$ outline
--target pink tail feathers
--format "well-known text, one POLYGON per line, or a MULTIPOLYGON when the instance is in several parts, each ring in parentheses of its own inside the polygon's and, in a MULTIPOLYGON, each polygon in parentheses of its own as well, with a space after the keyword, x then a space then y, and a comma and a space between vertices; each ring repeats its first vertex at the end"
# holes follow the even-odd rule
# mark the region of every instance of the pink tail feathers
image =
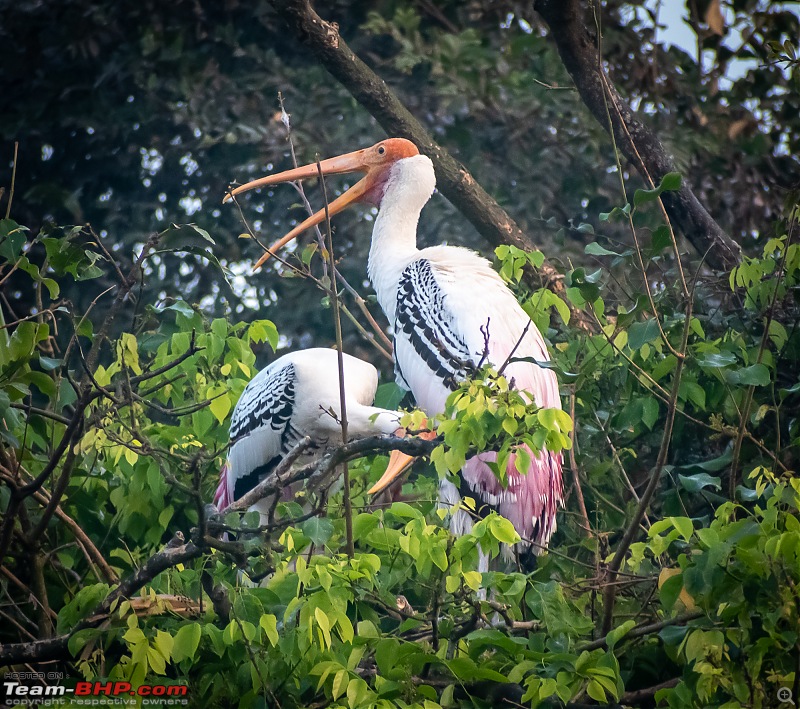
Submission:
MULTIPOLYGON (((494 451, 482 453, 468 460, 462 470, 463 479, 474 493, 483 501, 496 508, 497 512, 510 521, 524 540, 531 540, 542 547, 546 547, 556 527, 556 509, 563 506, 563 491, 562 474, 563 454, 544 450, 536 455, 526 446, 531 456, 531 463, 526 475, 521 475, 516 468, 516 453, 510 456, 507 465, 507 484, 504 488, 486 463, 496 461, 497 455, 494 451)), ((534 554, 542 550, 535 548, 534 554)))
POLYGON ((220 471, 219 482, 218 486, 214 495, 213 502, 219 511, 225 510, 233 502, 229 483, 230 465, 227 461, 222 467, 220 471))

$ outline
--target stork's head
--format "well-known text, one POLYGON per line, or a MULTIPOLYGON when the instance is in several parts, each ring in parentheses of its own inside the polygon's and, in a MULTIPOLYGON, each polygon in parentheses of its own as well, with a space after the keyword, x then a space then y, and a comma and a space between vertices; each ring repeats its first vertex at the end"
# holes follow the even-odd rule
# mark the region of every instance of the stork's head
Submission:
MULTIPOLYGON (((364 173, 363 178, 328 205, 328 214, 332 216, 358 201, 380 206, 388 185, 406 159, 415 158, 423 160, 430 166, 430 161, 420 155, 418 149, 411 141, 400 138, 390 138, 381 141, 371 147, 254 180, 230 191, 222 202, 226 202, 246 191, 285 182, 318 177, 321 170, 323 176, 350 173, 364 173)), ((322 209, 299 224, 269 249, 254 266, 255 271, 277 250, 295 238, 301 233, 325 220, 326 212, 322 209)), ((425 197, 426 201, 433 188, 432 184, 425 197)))

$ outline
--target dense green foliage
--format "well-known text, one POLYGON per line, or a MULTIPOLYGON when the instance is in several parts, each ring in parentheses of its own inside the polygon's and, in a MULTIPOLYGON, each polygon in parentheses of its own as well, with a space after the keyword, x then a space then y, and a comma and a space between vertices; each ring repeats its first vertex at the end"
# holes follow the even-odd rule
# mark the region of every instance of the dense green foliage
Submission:
MULTIPOLYGON (((114 603, 106 623, 71 634, 68 646, 77 670, 88 678, 103 676, 139 683, 162 676, 189 682, 191 694, 227 704, 303 706, 325 697, 353 706, 481 705, 480 696, 501 691, 535 705, 549 697, 619 699, 624 691, 680 676, 679 685, 658 692, 670 706, 763 704, 781 686, 791 685, 797 653, 800 484, 787 470, 798 435, 793 403, 798 395, 796 334, 774 316, 793 307, 791 295, 800 275, 800 247, 783 233, 731 275, 731 293, 712 283, 716 299, 695 297, 689 320, 678 306, 680 294, 661 292, 656 320, 644 315, 644 294, 610 318, 604 314, 605 271, 570 273, 571 295, 598 316, 603 333, 583 336, 562 324, 552 334, 566 396, 574 399, 577 432, 575 456, 591 518, 587 535, 571 503, 552 546, 534 573, 476 571, 478 543, 494 556, 517 535, 504 519, 491 515, 460 539, 451 539, 434 504, 436 475, 422 474, 407 487, 415 502, 374 509, 363 491, 380 475, 382 458, 361 460, 351 470, 357 552, 351 560, 343 554, 344 521, 333 497, 326 516, 308 518, 296 503, 282 504, 275 527, 239 542, 203 542, 206 508, 223 453, 227 415, 254 369, 253 343, 279 341, 271 321, 231 324, 206 318, 181 299, 166 307, 140 303, 133 333, 123 333, 93 366, 91 349, 105 328, 101 314, 79 317, 62 306, 45 317, 13 324, 2 348, 4 467, 20 485, 40 475, 76 414, 83 423, 55 473, 70 472, 61 507, 84 530, 120 577, 131 574, 179 530, 199 544, 197 558, 148 580, 140 598, 114 603), (603 560, 635 503, 626 492, 626 469, 647 477, 669 412, 670 391, 677 397, 677 420, 670 446, 673 453, 642 540, 633 543, 621 574, 612 632, 601 642, 591 641, 602 613, 603 560), (232 603, 227 619, 198 602, 203 571, 225 587, 232 603), (254 574, 276 569, 265 589, 237 583, 235 560, 254 574), (75 329, 68 352, 53 351, 52 327, 75 329), (720 489, 737 470, 743 471, 731 500, 720 489), (733 313, 727 304, 736 297, 745 307, 733 313), (311 542, 327 553, 308 557, 311 542), (685 353, 684 372, 676 374, 679 354, 685 353), (655 621, 650 633, 630 632, 655 621), (31 397, 38 407, 23 419, 31 397), (745 438, 733 461, 734 440, 745 438)), ((39 571, 54 618, 44 609, 31 609, 42 633, 68 633, 109 594, 109 581, 61 520, 54 518, 30 548, 18 546, 35 528, 52 493, 47 486, 31 500, 11 543, 11 568, 46 552, 55 558, 39 571)), ((482 443, 464 432, 484 431, 483 445, 520 427, 558 424, 529 410, 501 377, 466 386, 452 397, 456 419, 440 422, 445 466, 457 471, 467 450, 482 443)), ((2 222, 5 263, 20 263, 45 308, 58 297, 59 282, 111 266, 103 256, 75 245, 81 230, 66 230, 58 245, 7 220, 2 222), (23 247, 39 241, 52 246, 49 270, 24 261, 23 247)), ((259 521, 230 515, 227 524, 254 531, 259 521)), ((542 297, 519 293, 535 317, 542 297)), ((515 277, 508 252, 501 271, 515 277)))
MULTIPOLYGON (((526 706, 603 705, 702 707, 773 707, 779 687, 800 687, 800 485, 795 470, 800 440, 800 335, 797 330, 800 256, 797 195, 778 188, 797 180, 798 117, 794 14, 738 0, 729 9, 739 27, 754 10, 751 41, 732 53, 708 28, 702 32, 715 68, 706 74, 685 52, 655 42, 649 17, 637 3, 603 5, 606 54, 621 91, 640 104, 686 168, 647 192, 619 168, 599 128, 583 119, 575 94, 534 83, 567 84, 562 67, 531 12, 481 3, 436 5, 439 19, 400 3, 330 9, 348 38, 408 99, 409 105, 537 237, 549 259, 562 253, 568 296, 597 325, 594 333, 573 326, 567 305, 548 289, 531 290, 523 274, 543 257, 503 245, 493 254, 498 270, 549 341, 567 415, 532 408, 496 371, 463 385, 437 424, 441 444, 405 484, 403 502, 376 503, 365 493, 385 469, 385 450, 350 462, 355 555, 347 557, 342 492, 325 499, 319 487, 278 508, 274 523, 262 529, 253 513, 217 516, 208 507, 224 459, 230 413, 257 363, 285 347, 332 342, 329 282, 316 247, 300 249, 251 285, 241 276, 253 243, 240 216, 217 205, 229 176, 253 176, 284 157, 286 129, 274 110, 277 89, 289 100, 295 141, 306 156, 370 143, 379 130, 274 24, 269 4, 87 4, 74 15, 39 3, 1 4, 14 21, 0 28, 9 53, 30 44, 51 11, 57 14, 47 46, 24 81, 11 63, 1 80, 16 100, 0 117, 3 137, 22 139, 10 215, 0 221, 0 511, 1 665, 45 667, 37 659, 56 660, 68 677, 187 684, 192 706, 492 707, 506 699, 526 706), (517 539, 511 523, 492 514, 455 539, 435 501, 438 476, 451 474, 478 447, 512 452, 519 442, 565 450, 567 501, 551 544, 533 571, 511 568, 500 556, 501 545, 517 539), (664 221, 657 197, 688 179, 721 223, 744 244, 746 257, 729 275, 707 272, 664 221), (729 62, 752 52, 765 62, 733 80, 720 81, 729 62), (478 544, 496 560, 488 573, 477 572, 478 544), (63 638, 55 651, 17 644, 63 638), (261 588, 245 583, 244 575, 268 579, 261 588)), ((362 290, 369 212, 337 218, 337 259, 345 277, 362 290)), ((242 202, 256 233, 284 230, 293 193, 288 188, 242 202)), ((423 212, 422 241, 478 242, 443 199, 423 212)), ((345 349, 372 357, 376 352, 351 323, 345 349)), ((382 385, 378 405, 398 404, 395 385, 382 385)), ((341 300, 367 329, 353 294, 341 300)))

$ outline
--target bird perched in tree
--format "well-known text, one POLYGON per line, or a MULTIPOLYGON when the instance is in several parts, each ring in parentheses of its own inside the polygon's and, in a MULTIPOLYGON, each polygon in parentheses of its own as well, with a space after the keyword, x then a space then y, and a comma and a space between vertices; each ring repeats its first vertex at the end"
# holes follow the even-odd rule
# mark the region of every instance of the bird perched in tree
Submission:
MULTIPOLYGON (((245 388, 232 414, 228 460, 221 472, 213 503, 222 511, 254 487, 273 470, 301 439, 308 436, 317 450, 342 444, 342 436, 338 358, 335 349, 313 348, 284 354, 255 376, 245 388)), ((343 353, 343 366, 348 439, 354 439, 397 432, 401 413, 372 406, 378 383, 378 372, 372 364, 343 353)), ((264 498, 251 508, 267 515, 273 498, 264 498)), ((398 461, 401 465, 410 460, 408 456, 398 461)))
MULTIPOLYGON (((287 181, 316 177, 320 169, 324 175, 359 172, 365 176, 327 206, 330 216, 359 201, 379 206, 369 253, 368 271, 380 304, 394 330, 395 371, 398 384, 412 392, 419 407, 431 416, 444 412, 447 396, 483 362, 500 367, 513 355, 503 374, 539 408, 561 408, 557 379, 553 371, 535 363, 549 360, 545 340, 488 261, 469 249, 452 246, 436 246, 419 250, 415 242, 419 215, 436 187, 433 163, 408 140, 395 138, 384 140, 371 147, 252 181, 231 191, 229 197, 248 190, 287 181)), ((475 496, 511 521, 523 540, 520 551, 526 550, 534 541, 534 553, 547 545, 556 527, 556 508, 563 505, 562 454, 544 450, 532 455, 526 475, 518 473, 513 454, 507 465, 507 482, 504 486, 486 463, 496 460, 496 453, 484 452, 469 459, 461 472, 460 489, 446 479, 440 483, 440 501, 452 506, 464 495, 475 496)), ((269 249, 255 267, 300 233, 325 219, 326 211, 321 210, 297 226, 269 249)), ((462 510, 450 521, 453 532, 462 533, 471 526, 471 518, 462 510)), ((391 475, 386 475, 379 485, 390 483, 391 475)))

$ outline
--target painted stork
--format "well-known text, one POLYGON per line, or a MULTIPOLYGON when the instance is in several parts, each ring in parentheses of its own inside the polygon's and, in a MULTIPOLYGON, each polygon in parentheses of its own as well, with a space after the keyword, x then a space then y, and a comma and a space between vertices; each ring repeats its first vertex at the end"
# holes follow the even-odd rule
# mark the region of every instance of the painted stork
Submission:
MULTIPOLYGON (((339 374, 337 352, 331 349, 312 348, 283 355, 257 374, 246 386, 232 414, 228 460, 220 474, 220 481, 214 497, 215 506, 222 511, 258 484, 303 437, 309 436, 315 449, 341 444, 339 374)), ((371 406, 378 384, 378 372, 372 364, 343 353, 343 366, 348 436, 352 439, 398 432, 401 413, 371 406)), ((251 508, 267 515, 272 499, 262 500, 251 508)), ((395 457, 390 465, 407 463, 411 458, 403 454, 395 457)))
MULTIPOLYGON (((415 235, 421 211, 436 188, 433 163, 408 140, 396 138, 383 140, 371 147, 259 179, 233 189, 227 198, 255 188, 318 176, 356 172, 366 174, 352 187, 328 205, 330 216, 359 201, 379 207, 372 236, 367 269, 381 306, 394 330, 395 371, 398 385, 411 390, 419 407, 430 416, 444 412, 447 396, 474 370, 481 359, 499 368, 513 353, 516 360, 507 365, 504 374, 540 408, 561 408, 557 379, 553 371, 531 362, 550 360, 544 339, 489 262, 468 248, 442 245, 418 250, 415 235)), ((531 466, 524 476, 517 472, 513 455, 508 464, 505 488, 485 462, 496 460, 494 452, 484 452, 468 460, 461 472, 460 489, 446 479, 439 484, 442 504, 455 505, 464 494, 476 497, 511 521, 522 538, 519 550, 538 552, 547 545, 556 527, 556 508, 563 505, 562 454, 545 450, 531 457, 531 466)), ((254 268, 300 233, 325 219, 325 210, 318 211, 273 245, 254 268)), ((451 520, 451 529, 458 534, 471 528, 471 518, 461 510, 451 520)), ((393 470, 375 488, 389 483, 393 470)))

